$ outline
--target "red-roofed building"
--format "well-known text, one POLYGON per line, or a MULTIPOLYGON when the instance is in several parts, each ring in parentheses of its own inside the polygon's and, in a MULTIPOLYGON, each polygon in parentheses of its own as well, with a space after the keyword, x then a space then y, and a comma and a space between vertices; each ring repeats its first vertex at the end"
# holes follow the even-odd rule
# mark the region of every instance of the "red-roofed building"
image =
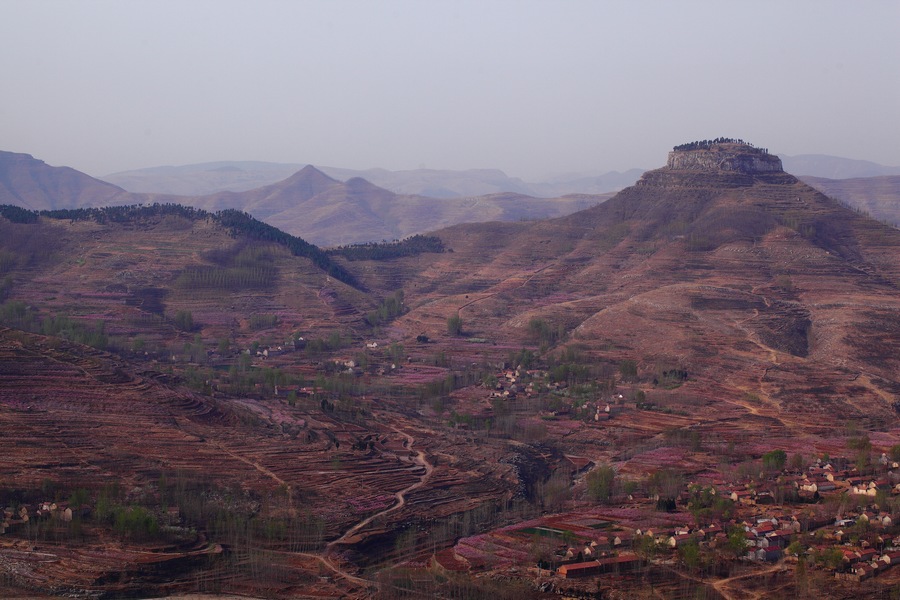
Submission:
POLYGON ((608 573, 616 573, 632 571, 640 565, 640 560, 636 555, 630 554, 624 554, 619 556, 560 566, 557 570, 557 574, 567 579, 579 578, 586 577, 608 573))

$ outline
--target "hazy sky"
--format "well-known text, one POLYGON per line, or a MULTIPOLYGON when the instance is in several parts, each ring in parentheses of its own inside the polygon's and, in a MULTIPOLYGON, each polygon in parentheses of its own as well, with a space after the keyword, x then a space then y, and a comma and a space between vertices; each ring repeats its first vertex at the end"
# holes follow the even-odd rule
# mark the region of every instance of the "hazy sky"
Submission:
POLYGON ((359 168, 498 168, 527 180, 565 171, 602 171, 661 167, 673 144, 719 136, 738 137, 783 154, 823 153, 900 166, 900 1, 724 1, 407 1, 80 1, 0 0, 0 149, 32 154, 53 165, 67 165, 97 176, 134 168, 225 160, 258 160, 359 168))

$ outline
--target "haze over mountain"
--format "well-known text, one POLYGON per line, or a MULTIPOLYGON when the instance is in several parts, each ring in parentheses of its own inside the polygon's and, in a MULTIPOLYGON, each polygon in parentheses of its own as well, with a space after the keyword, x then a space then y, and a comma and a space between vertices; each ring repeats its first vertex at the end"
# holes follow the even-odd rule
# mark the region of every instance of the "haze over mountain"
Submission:
POLYGON ((900 166, 887 166, 869 161, 852 159, 820 154, 804 154, 792 156, 779 155, 783 162, 786 171, 801 176, 810 176, 833 179, 861 178, 894 175, 900 175, 900 166))
MULTIPOLYGON (((463 222, 491 220, 531 220, 560 216, 603 202, 609 195, 580 194, 550 199, 530 197, 514 193, 497 193, 481 196, 440 198, 392 193, 356 176, 343 183, 310 166, 305 167, 277 183, 239 192, 224 191, 204 196, 181 196, 151 193, 131 193, 71 169, 54 167, 27 155, 4 153, 0 160, 3 187, 0 191, 8 203, 27 208, 45 210, 133 204, 176 203, 214 211, 230 208, 248 212, 272 225, 319 245, 348 244, 397 239, 463 222)), ((218 168, 232 177, 243 172, 223 166, 218 168)), ((284 166, 263 167, 266 173, 281 173, 284 166)))
POLYGON ((800 179, 827 195, 839 199, 853 207, 866 212, 874 218, 900 227, 900 176, 886 176, 840 179, 831 179, 801 175, 800 179))
MULTIPOLYGON (((356 170, 337 167, 317 166, 316 168, 333 178, 343 181, 359 177, 398 194, 446 198, 464 197, 506 192, 513 192, 531 196, 551 198, 573 193, 600 194, 618 190, 635 182, 643 170, 631 169, 622 173, 615 171, 599 174, 574 173, 559 175, 539 182, 526 182, 518 178, 511 178, 498 169, 474 169, 462 171, 427 169, 396 171, 381 169, 356 170)), ((244 191, 281 181, 302 168, 303 164, 286 164, 249 161, 203 163, 191 165, 155 167, 110 174, 102 178, 132 192, 186 195, 206 195, 221 191, 244 191)))
POLYGON ((315 167, 307 166, 282 182, 244 192, 222 192, 208 196, 184 198, 188 204, 209 210, 236 208, 249 212, 258 218, 319 245, 329 246, 355 243, 397 239, 463 222, 532 220, 564 215, 596 204, 609 197, 598 195, 575 195, 550 200, 530 197, 513 193, 502 193, 466 198, 433 198, 422 196, 396 194, 357 177, 342 182, 327 176, 315 167))
MULTIPOLYGON (((358 176, 395 193, 441 197, 473 196, 501 192, 514 192, 537 197, 554 197, 574 193, 596 194, 619 190, 634 183, 644 171, 638 168, 602 173, 569 173, 529 182, 509 177, 498 169, 475 169, 463 171, 428 169, 393 171, 382 169, 353 170, 339 167, 317 166, 319 170, 336 179, 344 181, 358 176)), ((188 165, 152 167, 110 174, 100 178, 131 192, 183 195, 206 195, 221 191, 243 191, 282 181, 305 166, 297 163, 273 163, 257 161, 221 161, 188 165)), ((780 155, 786 171, 801 176, 811 176, 836 179, 900 175, 900 168, 881 165, 873 162, 819 154, 780 155)))

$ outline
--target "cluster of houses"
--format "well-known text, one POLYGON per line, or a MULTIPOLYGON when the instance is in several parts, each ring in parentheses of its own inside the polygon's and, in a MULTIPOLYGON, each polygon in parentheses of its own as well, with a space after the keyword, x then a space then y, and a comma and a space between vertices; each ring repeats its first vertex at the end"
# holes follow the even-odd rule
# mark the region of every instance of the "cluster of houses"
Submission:
MULTIPOLYGON (((778 483, 792 487, 797 493, 797 497, 802 501, 815 501, 823 494, 831 492, 839 492, 873 498, 880 492, 892 495, 900 494, 900 481, 894 482, 893 470, 879 477, 859 475, 855 469, 836 469, 830 464, 822 464, 819 460, 817 465, 811 467, 802 474, 785 473, 778 476, 778 483)), ((764 487, 756 488, 745 485, 734 485, 728 486, 718 482, 717 487, 730 496, 732 500, 744 505, 776 503, 771 491, 764 487)), ((882 463, 885 468, 898 469, 900 464, 885 462, 886 457, 882 455, 882 463)))
POLYGON ((547 375, 546 371, 532 370, 527 370, 520 366, 515 369, 508 369, 496 374, 497 381, 490 395, 490 398, 502 398, 513 400, 517 398, 519 394, 523 394, 527 397, 532 395, 535 391, 534 382, 537 379, 545 379, 547 375))
MULTIPOLYGON (((652 539, 657 548, 676 551, 688 544, 702 544, 712 548, 724 546, 728 540, 728 535, 718 523, 701 528, 681 527, 662 533, 655 533, 651 530, 635 530, 633 536, 625 534, 612 536, 600 543, 593 541, 582 547, 569 547, 559 557, 565 563, 556 569, 557 576, 567 579, 581 578, 610 573, 622 573, 634 570, 640 566, 641 560, 635 553, 623 552, 612 555, 627 542, 643 537, 652 539)), ((864 511, 855 519, 842 519, 826 529, 814 550, 819 551, 836 547, 840 553, 840 564, 833 565, 837 577, 859 581, 875 576, 900 563, 900 536, 885 541, 878 534, 886 525, 869 511, 864 511), (857 539, 851 546, 848 533, 844 531, 860 521, 874 523, 877 529, 873 539, 878 540, 883 549, 874 548, 869 541, 857 539)), ((776 517, 761 517, 752 521, 742 523, 746 546, 745 560, 775 562, 785 557, 785 551, 806 527, 822 528, 826 523, 816 522, 802 524, 795 516, 780 520, 776 517)))
MULTIPOLYGON (((560 392, 568 387, 566 382, 547 382, 549 372, 540 370, 527 370, 520 366, 515 369, 507 369, 496 374, 497 381, 490 394, 491 399, 498 398, 514 400, 520 395, 530 397, 536 392, 536 382, 540 382, 545 385, 547 390, 560 392)), ((608 421, 624 409, 624 398, 622 394, 615 393, 605 398, 589 404, 582 409, 593 411, 592 417, 594 421, 608 421)), ((563 407, 554 412, 553 417, 570 413, 570 407, 563 407)))
POLYGON ((33 519, 45 519, 49 518, 58 519, 63 522, 67 523, 72 521, 73 517, 73 509, 64 502, 59 503, 51 502, 40 502, 30 510, 27 506, 23 505, 19 506, 17 511, 14 507, 4 508, 2 514, 2 519, 0 519, 0 534, 4 534, 9 530, 18 526, 24 525, 33 519))
POLYGON ((881 553, 874 549, 869 548, 860 550, 842 550, 843 570, 837 573, 835 577, 860 581, 873 577, 900 563, 900 550, 881 553))
POLYGON ((721 523, 712 523, 705 527, 679 527, 661 532, 640 529, 618 532, 605 543, 589 542, 584 548, 570 547, 557 554, 564 564, 557 569, 558 576, 568 579, 598 575, 616 570, 622 572, 635 568, 639 561, 637 556, 624 552, 611 556, 621 549, 636 546, 636 540, 649 538, 657 549, 676 551, 691 543, 713 549, 728 547, 735 550, 732 535, 743 530, 744 560, 774 562, 785 558, 792 561, 830 556, 830 560, 821 562, 841 578, 857 581, 873 577, 900 563, 900 537, 894 524, 896 519, 889 509, 886 497, 900 494, 900 485, 894 483, 894 470, 900 467, 882 455, 883 476, 862 476, 854 469, 839 469, 820 461, 799 474, 784 472, 770 479, 796 492, 790 496, 800 504, 779 503, 763 481, 754 486, 713 482, 710 493, 731 499, 742 515, 741 520, 732 520, 727 533, 721 523), (847 496, 850 501, 837 503, 839 518, 806 508, 826 496, 847 496))

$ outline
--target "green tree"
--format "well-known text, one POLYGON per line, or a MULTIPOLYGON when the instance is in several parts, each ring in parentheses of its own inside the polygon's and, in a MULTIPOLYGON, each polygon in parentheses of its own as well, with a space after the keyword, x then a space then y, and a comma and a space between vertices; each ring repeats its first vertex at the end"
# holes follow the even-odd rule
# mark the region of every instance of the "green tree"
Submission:
POLYGON ((174 326, 183 331, 192 331, 195 326, 194 320, 191 312, 186 310, 178 310, 173 319, 174 326))
POLYGON ((872 446, 868 433, 863 435, 851 437, 847 440, 847 444, 850 449, 867 452, 871 452, 872 446))
POLYGON ((657 471, 651 475, 648 481, 648 488, 652 494, 658 495, 660 499, 673 500, 678 497, 684 486, 684 476, 679 472, 670 468, 665 468, 657 471))
POLYGON ((619 370, 623 380, 632 381, 636 379, 638 372, 637 363, 635 360, 627 359, 621 362, 619 366, 619 370))
POLYGON ((764 454, 762 458, 764 469, 771 471, 781 471, 785 466, 787 459, 787 455, 785 451, 780 449, 776 449, 764 454))
POLYGON ((405 355, 405 349, 403 345, 396 342, 392 342, 388 349, 388 352, 391 359, 395 364, 399 365, 405 355))
POLYGON ((70 507, 77 510, 82 506, 88 503, 89 499, 89 495, 87 490, 83 488, 77 488, 72 494, 69 499, 70 507))
POLYGON ((598 466, 588 474, 586 479, 588 496, 593 500, 600 503, 608 503, 614 493, 615 475, 615 470, 609 465, 602 464, 598 466))
POLYGON ((789 544, 785 550, 785 553, 788 554, 800 557, 803 554, 804 550, 803 544, 797 539, 789 544))
POLYGON ((447 323, 447 329, 449 334, 453 336, 457 336, 461 335, 462 331, 462 319, 458 313, 448 318, 447 323))
POLYGON ((802 454, 796 453, 791 456, 789 465, 791 469, 797 471, 801 471, 805 470, 807 463, 805 458, 802 454))
POLYGON ((747 552, 748 544, 745 532, 740 526, 733 526, 728 532, 726 548, 735 558, 740 558, 747 552))
POLYGON ((678 548, 678 554, 683 565, 687 568, 692 571, 698 570, 701 564, 701 558, 699 545, 696 540, 692 540, 678 548))
POLYGON ((646 561, 650 561, 655 555, 657 550, 657 546, 652 536, 648 535, 643 535, 633 539, 633 549, 636 554, 646 561))

